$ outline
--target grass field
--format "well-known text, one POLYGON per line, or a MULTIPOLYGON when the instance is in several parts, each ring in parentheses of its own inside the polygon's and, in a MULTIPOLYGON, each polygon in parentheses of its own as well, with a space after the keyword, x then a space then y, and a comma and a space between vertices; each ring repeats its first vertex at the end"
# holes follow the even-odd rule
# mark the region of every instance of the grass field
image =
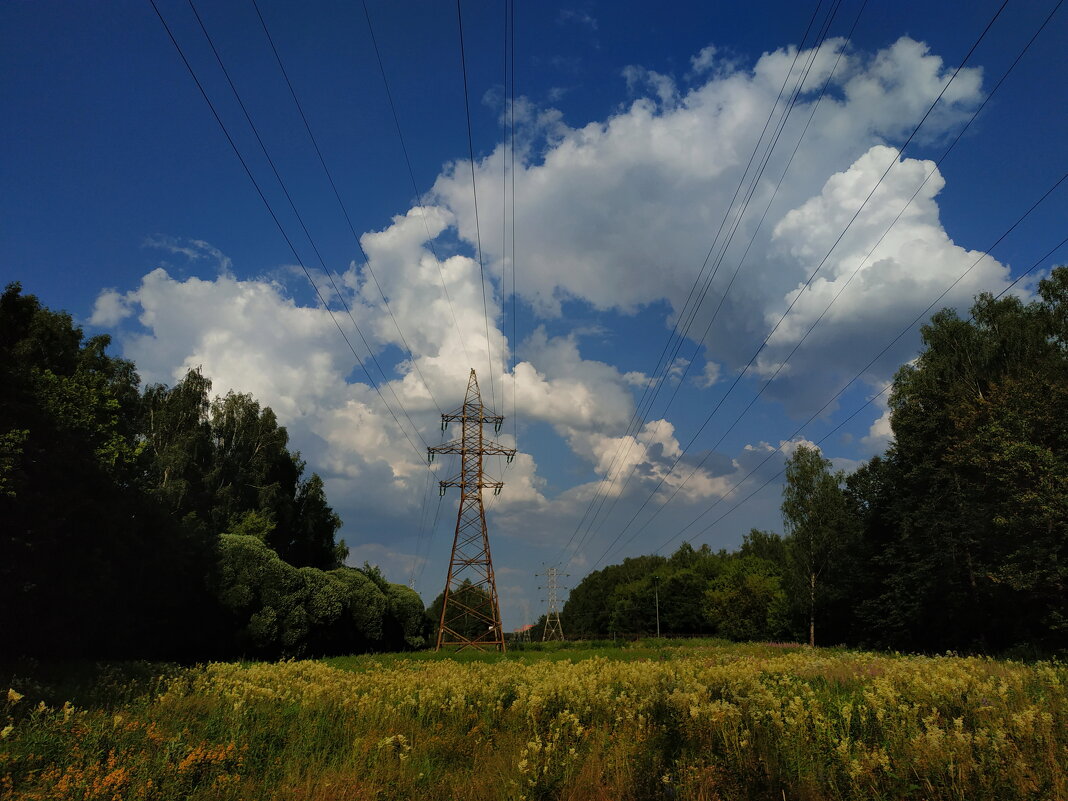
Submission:
POLYGON ((1068 666, 949 656, 934 658, 764 645, 694 642, 676 645, 647 642, 617 648, 608 643, 455 658, 426 653, 181 668, 147 664, 62 669, 23 668, 0 703, 0 799, 480 799, 999 799, 1068 799, 1068 666))

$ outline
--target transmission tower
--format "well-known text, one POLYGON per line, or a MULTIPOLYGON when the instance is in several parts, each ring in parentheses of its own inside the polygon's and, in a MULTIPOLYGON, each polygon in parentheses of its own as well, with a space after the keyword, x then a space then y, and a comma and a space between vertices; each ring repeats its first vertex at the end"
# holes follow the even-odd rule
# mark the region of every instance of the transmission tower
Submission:
POLYGON ((496 496, 500 493, 504 482, 488 480, 483 473, 483 458, 490 455, 504 455, 510 463, 517 452, 483 437, 483 425, 493 423, 495 433, 500 431, 504 417, 488 413, 482 403, 475 370, 471 368, 464 404, 456 411, 442 415, 442 431, 446 430, 450 422, 461 422, 461 435, 459 439, 442 445, 428 448, 428 458, 432 462, 435 454, 459 454, 461 458, 460 475, 439 482, 441 496, 450 487, 460 487, 460 501, 436 644, 437 651, 444 646, 457 646, 456 651, 471 647, 480 650, 496 649, 504 652, 506 648, 492 563, 482 495, 482 488, 491 488, 496 496))
POLYGON ((547 612, 546 621, 543 633, 543 641, 549 641, 554 640, 563 641, 564 637, 559 614, 559 603, 557 595, 558 587, 557 580, 559 576, 568 574, 561 574, 556 567, 547 567, 545 574, 535 574, 545 576, 547 581, 546 589, 548 594, 547 599, 547 612))

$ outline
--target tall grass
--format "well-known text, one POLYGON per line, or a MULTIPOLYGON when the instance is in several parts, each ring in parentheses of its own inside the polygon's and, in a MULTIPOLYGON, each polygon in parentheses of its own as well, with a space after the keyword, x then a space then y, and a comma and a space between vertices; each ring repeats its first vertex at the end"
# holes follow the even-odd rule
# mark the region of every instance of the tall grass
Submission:
POLYGON ((59 706, 38 702, 25 682, 8 695, 0 752, 0 798, 7 799, 530 799, 969 799, 1068 799, 1068 667, 1051 663, 1031 664, 959 657, 928 658, 770 646, 705 644, 687 648, 647 643, 621 649, 545 649, 468 660, 388 656, 266 664, 213 664, 156 678, 148 691, 119 705, 59 706))

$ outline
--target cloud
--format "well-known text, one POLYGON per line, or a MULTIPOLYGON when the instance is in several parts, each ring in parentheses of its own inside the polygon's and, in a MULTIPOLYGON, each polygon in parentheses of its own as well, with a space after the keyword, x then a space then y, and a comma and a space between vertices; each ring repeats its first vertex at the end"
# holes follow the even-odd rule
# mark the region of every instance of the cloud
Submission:
POLYGON ((143 243, 144 247, 164 250, 173 254, 179 254, 185 256, 189 261, 212 260, 221 272, 228 272, 232 266, 231 259, 207 241, 196 239, 187 239, 158 234, 146 237, 143 243))
POLYGON ((874 453, 880 453, 888 447, 893 438, 893 431, 891 425, 891 411, 889 407, 889 394, 883 391, 889 387, 890 382, 885 382, 880 386, 876 388, 878 392, 884 392, 875 400, 876 408, 881 409, 882 413, 871 425, 867 435, 861 438, 861 443, 874 453))
POLYGON ((714 45, 710 45, 701 49, 698 54, 691 57, 691 68, 696 73, 704 73, 710 71, 715 63, 718 50, 714 45))
MULTIPOLYGON (((563 546, 595 495, 607 491, 621 514, 632 513, 658 482, 679 498, 664 512, 668 522, 690 517, 697 504, 720 499, 773 449, 765 443, 723 453, 681 455, 682 414, 675 407, 627 434, 638 394, 657 379, 634 367, 631 338, 617 346, 582 338, 600 312, 627 330, 629 315, 659 316, 664 336, 682 315, 706 260, 707 295, 669 372, 674 380, 694 362, 705 365, 691 383, 706 389, 746 364, 781 313, 796 299, 795 307, 756 362, 755 378, 770 376, 859 266, 855 277, 767 393, 793 414, 808 414, 870 359, 865 346, 880 347, 974 261, 979 265, 945 300, 965 304, 976 290, 1003 287, 1008 269, 982 253, 952 241, 941 224, 937 197, 945 181, 930 162, 904 156, 895 148, 946 84, 952 69, 924 45, 907 37, 874 54, 859 53, 839 38, 816 50, 778 49, 747 67, 723 59, 712 45, 694 56, 683 80, 639 65, 623 71, 633 95, 607 118, 572 128, 559 111, 520 97, 513 106, 523 145, 516 153, 517 262, 521 299, 535 315, 520 344, 506 337, 503 289, 491 276, 508 274, 512 258, 492 236, 482 241, 487 283, 475 258, 476 226, 468 162, 450 161, 419 204, 360 237, 370 264, 351 264, 327 298, 328 307, 302 305, 289 285, 295 278, 277 265, 239 265, 248 278, 237 277, 228 258, 206 242, 153 236, 147 244, 220 269, 212 278, 178 277, 163 267, 147 273, 136 289, 102 291, 93 310, 94 325, 118 328, 123 347, 149 380, 172 383, 197 365, 214 380, 216 391, 247 391, 274 409, 311 465, 324 474, 346 521, 345 536, 359 548, 376 543, 385 521, 418 515, 427 477, 421 449, 438 441, 438 412, 459 405, 470 367, 477 369, 484 400, 544 437, 557 437, 572 466, 541 466, 520 440, 520 455, 503 473, 507 490, 490 502, 501 534, 518 542, 537 530, 539 545, 563 546), (808 73, 776 148, 741 217, 727 214, 781 88, 793 85, 808 73), (834 242, 887 167, 891 170, 840 243, 834 242), (786 157, 811 115, 811 124, 787 171, 786 157), (339 325, 382 394, 378 394, 338 331, 339 325), (819 277, 802 293, 802 283, 828 252, 819 277), (635 475, 627 489, 605 476, 635 475), (829 93, 815 108, 819 87, 829 78, 829 93), (572 308, 582 309, 580 323, 567 319, 572 308)), ((964 69, 924 126, 929 143, 952 133, 981 97, 981 70, 964 69)), ((476 186, 486 198, 499 193, 503 143, 475 164, 476 186)), ((862 378, 877 387, 918 342, 912 334, 862 378)), ((481 230, 503 230, 502 205, 488 202, 478 209, 481 230)), ((752 476, 753 482, 774 474, 778 456, 752 476)), ((878 420, 863 443, 873 448, 881 431, 878 420)))
MULTIPOLYGON (((815 385, 814 376, 836 390, 858 372, 947 289, 953 288, 940 304, 967 308, 979 291, 999 291, 1010 283, 1009 269, 981 251, 968 250, 954 243, 942 227, 935 199, 945 182, 932 162, 901 158, 896 148, 874 146, 845 170, 829 177, 818 194, 784 216, 774 229, 773 248, 784 263, 799 266, 801 275, 821 269, 806 290, 799 276, 798 286, 783 297, 783 308, 768 309, 764 321, 770 331, 790 303, 794 308, 773 335, 756 366, 759 373, 770 376, 818 320, 804 346, 791 359, 788 372, 777 381, 772 394, 805 409, 833 393, 815 385), (874 188, 874 193, 858 216, 857 211, 874 188)), ((869 372, 867 379, 876 384, 914 354, 919 340, 914 333, 898 342, 869 372)))
MULTIPOLYGON (((740 369, 753 352, 888 164, 894 163, 885 181, 763 356, 757 370, 769 376, 930 171, 931 163, 900 157, 885 142, 907 134, 946 85, 953 71, 923 43, 905 37, 873 55, 857 53, 842 39, 828 40, 819 51, 784 48, 764 55, 748 70, 730 64, 681 94, 670 77, 637 66, 624 71, 637 99, 604 121, 573 129, 554 117, 554 137, 540 153, 527 153, 515 176, 517 208, 523 208, 522 239, 539 245, 521 254, 523 296, 544 318, 561 314, 563 301, 578 299, 595 309, 632 313, 664 299, 679 315, 709 251, 714 264, 722 262, 691 328, 684 358, 696 356, 699 344, 722 369, 740 369), (810 67, 800 99, 783 128, 783 142, 795 142, 811 112, 811 125, 773 200, 772 191, 787 165, 777 149, 728 248, 714 236, 782 86, 794 86, 804 67, 810 67), (815 109, 817 88, 830 76, 831 91, 815 109), (756 223, 765 207, 769 214, 758 231, 756 223)), ((952 243, 942 228, 935 199, 943 181, 936 171, 831 314, 819 324, 819 345, 807 346, 769 393, 798 414, 827 399, 827 388, 865 363, 855 341, 885 342, 927 302, 952 281, 973 252, 952 243)), ((929 140, 954 130, 980 99, 981 69, 965 68, 959 74, 923 127, 929 140)), ((461 238, 474 241, 469 169, 456 164, 441 174, 430 196, 454 213, 461 238)), ((965 302, 978 287, 998 286, 1005 269, 990 259, 946 301, 965 302)), ((499 182, 496 152, 476 164, 476 183, 487 193, 499 182)), ((873 370, 882 377, 917 344, 912 336, 873 370)), ((499 269, 509 261, 490 241, 483 250, 499 269)), ((492 208, 482 213, 482 226, 500 226, 492 208)), ((705 49, 694 62, 707 67, 715 52, 705 49)))
POLYGON ((695 379, 698 385, 703 388, 709 388, 718 382, 721 374, 721 366, 715 362, 711 361, 706 361, 702 374, 695 379))
POLYGON ((101 292, 96 299, 89 321, 90 325, 105 327, 113 327, 117 325, 123 320, 132 315, 133 311, 128 304, 124 295, 113 289, 109 289, 101 292))

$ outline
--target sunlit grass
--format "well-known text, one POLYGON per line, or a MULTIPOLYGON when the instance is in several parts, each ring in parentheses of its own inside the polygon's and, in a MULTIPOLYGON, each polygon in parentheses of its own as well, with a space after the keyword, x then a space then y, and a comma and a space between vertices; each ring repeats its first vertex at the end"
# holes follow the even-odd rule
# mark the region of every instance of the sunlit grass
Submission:
POLYGON ((0 798, 23 799, 556 799, 735 799, 1062 799, 1068 796, 1068 667, 1052 663, 1029 664, 952 656, 933 658, 803 648, 797 645, 645 642, 619 647, 610 645, 538 647, 502 655, 374 655, 318 661, 212 665, 148 677, 142 666, 132 696, 118 671, 105 672, 86 706, 62 706, 32 679, 16 679, 8 699, 0 749, 0 798), (124 693, 120 704, 104 700, 124 693))

